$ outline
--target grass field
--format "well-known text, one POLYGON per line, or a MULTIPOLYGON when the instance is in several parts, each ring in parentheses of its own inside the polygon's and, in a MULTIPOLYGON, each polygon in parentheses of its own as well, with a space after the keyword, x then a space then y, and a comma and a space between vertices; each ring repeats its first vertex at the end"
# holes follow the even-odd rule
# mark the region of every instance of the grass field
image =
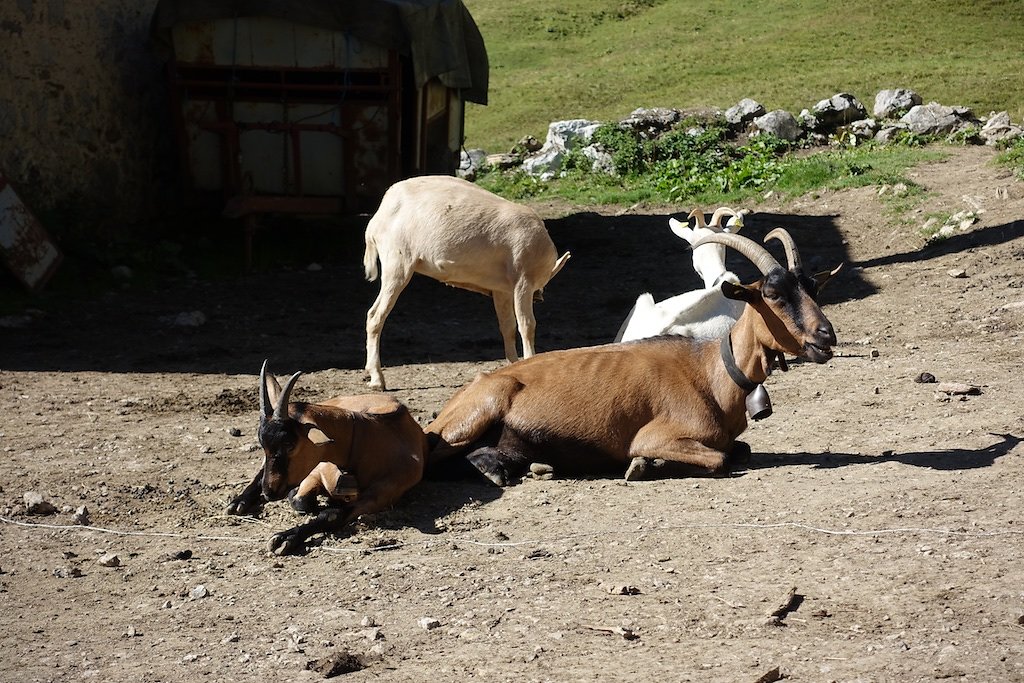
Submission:
POLYGON ((902 86, 916 90, 926 102, 968 106, 981 116, 1006 108, 1015 123, 1024 118, 1024 3, 1017 0, 876 0, 870 3, 837 3, 824 0, 720 0, 716 2, 672 0, 465 0, 486 41, 490 64, 490 104, 469 106, 466 118, 466 147, 502 152, 527 133, 543 139, 550 121, 574 118, 614 121, 623 118, 636 107, 726 108, 749 96, 770 109, 784 108, 795 114, 838 92, 852 92, 870 110, 878 90, 902 86))

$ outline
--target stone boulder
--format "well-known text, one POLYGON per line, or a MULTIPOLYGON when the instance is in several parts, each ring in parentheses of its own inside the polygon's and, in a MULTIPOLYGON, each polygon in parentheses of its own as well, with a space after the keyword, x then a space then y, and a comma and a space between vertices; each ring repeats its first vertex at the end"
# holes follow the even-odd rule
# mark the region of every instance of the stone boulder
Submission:
POLYGON ((726 110, 725 114, 725 118, 728 123, 735 127, 743 127, 748 123, 761 116, 767 114, 764 106, 752 99, 748 98, 743 98, 740 102, 726 110))
POLYGON ((901 116, 910 110, 914 106, 922 104, 922 98, 912 90, 900 88, 880 90, 876 95, 873 110, 873 114, 876 119, 886 119, 901 116))
POLYGON ((602 124, 584 119, 571 120, 552 122, 549 127, 544 145, 537 153, 524 160, 522 164, 523 171, 532 176, 538 177, 543 180, 549 180, 557 176, 561 169, 565 154, 572 149, 587 146, 594 132, 602 124))
POLYGON ((487 153, 481 149, 463 149, 460 155, 460 165, 456 172, 457 176, 471 181, 475 180, 476 176, 486 165, 487 153))
POLYGON ((816 123, 812 129, 818 132, 831 132, 842 126, 867 117, 866 109, 853 95, 846 93, 839 93, 826 100, 821 100, 812 108, 811 113, 816 123))
POLYGON ((680 110, 669 108, 637 108, 627 118, 620 121, 620 126, 636 131, 640 136, 651 139, 668 130, 681 119, 682 114, 680 110))
POLYGON ((978 123, 969 108, 947 106, 932 102, 926 105, 915 105, 900 119, 913 133, 921 135, 935 135, 955 132, 978 123))
POLYGON ((1024 135, 1024 129, 1023 127, 1012 124, 1008 112, 1003 111, 998 113, 991 115, 980 131, 980 135, 984 140, 986 145, 994 145, 1003 141, 1011 141, 1020 138, 1024 135))
POLYGON ((767 113, 752 120, 752 126, 755 132, 760 132, 772 134, 783 140, 792 141, 799 139, 803 132, 796 118, 789 111, 779 109, 767 113))

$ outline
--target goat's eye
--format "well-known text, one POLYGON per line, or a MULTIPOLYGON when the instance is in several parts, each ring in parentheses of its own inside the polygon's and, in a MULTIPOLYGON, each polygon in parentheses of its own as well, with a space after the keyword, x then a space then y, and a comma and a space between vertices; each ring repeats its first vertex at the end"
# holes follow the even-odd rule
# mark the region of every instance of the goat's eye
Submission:
POLYGON ((781 298, 779 294, 775 290, 771 289, 765 289, 762 294, 764 299, 773 302, 777 301, 781 298))

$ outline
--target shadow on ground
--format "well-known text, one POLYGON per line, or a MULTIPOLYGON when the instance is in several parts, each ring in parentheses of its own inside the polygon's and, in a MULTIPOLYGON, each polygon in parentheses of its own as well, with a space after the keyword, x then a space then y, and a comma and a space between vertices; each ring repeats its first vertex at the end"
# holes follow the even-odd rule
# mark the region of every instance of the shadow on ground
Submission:
MULTIPOLYGON (((277 367, 301 367, 307 371, 362 368, 364 360, 364 315, 378 292, 378 284, 365 282, 362 265, 362 233, 367 216, 326 224, 279 220, 261 229, 254 243, 254 269, 242 269, 242 238, 238 226, 224 225, 203 232, 183 227, 161 238, 172 257, 144 262, 128 282, 112 281, 105 270, 89 273, 72 262, 43 295, 27 300, 19 313, 5 316, 0 342, 0 369, 15 370, 142 372, 255 373, 265 357, 273 358, 277 367), (192 327, 174 321, 200 312, 203 323, 192 327), (100 285, 86 279, 99 275, 100 285)), ((535 306, 539 351, 607 343, 611 341, 638 294, 649 291, 658 300, 701 286, 690 264, 688 247, 667 229, 667 214, 614 215, 580 212, 546 222, 559 251, 570 250, 573 258, 545 290, 545 300, 535 306)), ((383 365, 496 360, 503 354, 491 299, 417 276, 401 296, 383 331, 382 352, 383 365)), ((834 216, 751 215, 742 234, 758 241, 775 226, 785 226, 793 234, 808 269, 823 270, 841 262, 867 268, 896 262, 932 258, 971 246, 999 243, 1021 236, 1022 221, 957 236, 924 250, 851 264, 834 216)), ((856 268, 848 267, 823 294, 823 303, 870 296, 874 291, 856 268)), ((729 252, 728 265, 746 282, 758 276, 742 256, 729 252)), ((773 241, 768 247, 783 261, 781 246, 773 241)), ((17 287, 11 280, 0 287, 17 287)))

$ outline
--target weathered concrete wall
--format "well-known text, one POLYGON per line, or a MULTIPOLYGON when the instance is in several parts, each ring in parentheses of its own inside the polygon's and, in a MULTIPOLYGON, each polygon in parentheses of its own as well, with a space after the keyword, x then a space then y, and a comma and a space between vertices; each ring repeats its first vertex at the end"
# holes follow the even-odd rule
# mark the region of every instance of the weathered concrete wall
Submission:
MULTIPOLYGON (((155 209, 155 201, 174 169, 165 170, 170 149, 165 100, 165 82, 158 62, 150 50, 148 25, 156 1, 106 0, 0 0, 0 167, 15 186, 20 196, 37 212, 76 216, 94 224, 99 217, 107 227, 143 218, 155 209)), ((63 226, 46 226, 59 234, 63 226)))

